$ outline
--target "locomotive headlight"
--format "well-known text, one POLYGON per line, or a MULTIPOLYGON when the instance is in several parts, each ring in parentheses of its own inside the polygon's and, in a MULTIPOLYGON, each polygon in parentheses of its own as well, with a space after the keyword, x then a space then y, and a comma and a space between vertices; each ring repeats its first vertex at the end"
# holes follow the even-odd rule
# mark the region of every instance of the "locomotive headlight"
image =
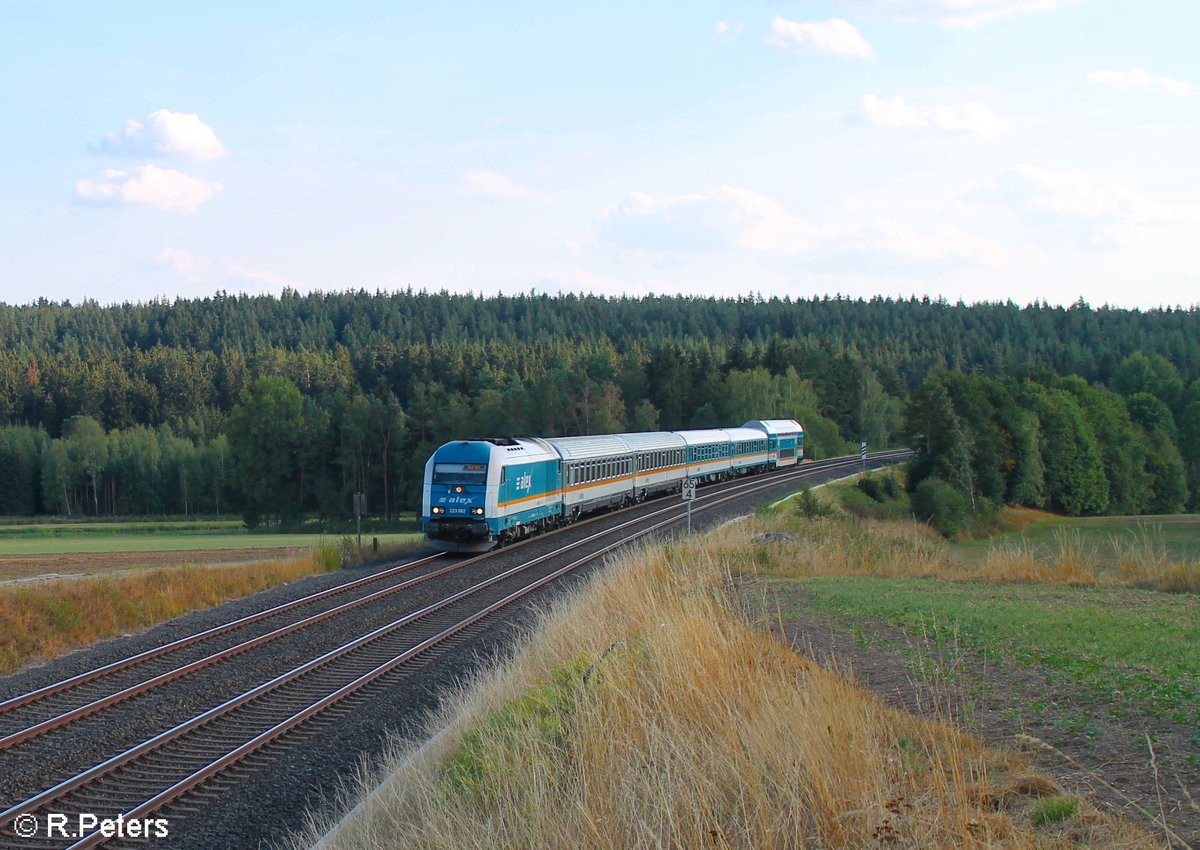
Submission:
POLYGON ((484 513, 484 508, 480 507, 476 507, 478 508, 474 508, 472 512, 477 515, 483 515, 484 513))
POLYGON ((455 492, 458 493, 462 493, 463 491, 463 487, 461 486, 456 486, 455 488, 455 492))
POLYGON ((433 514, 440 514, 444 512, 444 510, 442 507, 438 507, 434 506, 436 507, 432 507, 431 512, 433 514))

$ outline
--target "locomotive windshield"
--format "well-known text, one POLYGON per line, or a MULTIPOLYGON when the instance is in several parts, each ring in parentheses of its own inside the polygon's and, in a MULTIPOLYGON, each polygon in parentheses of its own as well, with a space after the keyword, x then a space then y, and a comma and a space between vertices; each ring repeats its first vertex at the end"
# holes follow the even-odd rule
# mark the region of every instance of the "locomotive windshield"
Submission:
POLYGON ((441 485, 486 485, 487 477, 487 466, 483 464, 443 463, 435 463, 431 483, 441 485))

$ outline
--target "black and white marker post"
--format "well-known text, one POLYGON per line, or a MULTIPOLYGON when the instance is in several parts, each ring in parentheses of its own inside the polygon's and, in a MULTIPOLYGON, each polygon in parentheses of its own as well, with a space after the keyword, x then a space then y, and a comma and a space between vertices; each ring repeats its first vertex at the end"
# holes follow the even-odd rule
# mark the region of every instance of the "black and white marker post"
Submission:
POLYGON ((862 466, 862 471, 865 475, 866 470, 867 446, 868 445, 866 441, 862 441, 860 444, 860 458, 862 466))
POLYGON ((692 530, 692 502, 695 498, 696 494, 696 480, 688 478, 683 481, 681 491, 682 499, 687 503, 687 531, 690 536, 692 530))

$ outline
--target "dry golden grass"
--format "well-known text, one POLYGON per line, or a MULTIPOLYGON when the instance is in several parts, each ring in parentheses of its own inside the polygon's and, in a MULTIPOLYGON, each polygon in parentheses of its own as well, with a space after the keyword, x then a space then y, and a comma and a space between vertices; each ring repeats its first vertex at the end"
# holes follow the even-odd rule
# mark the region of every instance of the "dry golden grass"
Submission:
MULTIPOLYGON (((1072 840, 1097 848, 1148 848, 1156 845, 1142 833, 1082 802, 1076 814, 1043 827, 1033 826, 1039 799, 1063 793, 1055 782, 1032 771, 1023 755, 995 751, 948 726, 895 710, 786 648, 768 632, 748 627, 725 596, 728 576, 751 557, 744 528, 704 540, 644 551, 607 571, 549 615, 511 661, 484 675, 454 698, 431 727, 446 728, 434 744, 411 754, 397 753, 381 786, 324 848, 367 850, 387 848, 652 848, 1067 847, 1072 840)), ((296 846, 306 846, 323 830, 315 823, 296 846)))
POLYGON ((948 548, 938 533, 922 523, 831 518, 812 520, 790 517, 785 514, 749 517, 737 523, 727 525, 709 535, 710 545, 738 572, 755 572, 767 575, 807 576, 846 575, 871 575, 883 577, 942 577, 952 573, 959 575, 951 560, 948 548), (783 532, 791 540, 768 540, 764 546, 746 546, 746 534, 753 538, 783 532))
POLYGON ((0 672, 7 673, 28 665, 104 639, 135 631, 187 612, 208 607, 314 573, 341 567, 343 555, 340 545, 317 546, 305 557, 233 566, 189 566, 124 573, 108 577, 69 579, 0 586, 0 672))
POLYGON ((1039 558, 1036 549, 1026 541, 1018 539, 990 548, 975 576, 983 580, 1001 582, 1026 582, 1075 586, 1090 586, 1113 583, 1099 569, 1096 553, 1083 543, 1078 532, 1059 529, 1054 534, 1057 550, 1049 561, 1039 558))
POLYGON ((1161 527, 1141 525, 1136 531, 1109 537, 1109 546, 1115 555, 1116 570, 1104 567, 1096 550, 1085 543, 1077 530, 1057 529, 1054 534, 1055 548, 1049 559, 1039 558, 1035 547, 1021 540, 1006 542, 989 550, 976 574, 978 578, 991 581, 1019 581, 1078 586, 1120 586, 1176 592, 1200 593, 1200 564, 1190 564, 1171 558, 1161 527))
POLYGON ((1095 548, 1087 543, 1077 529, 1056 529, 1053 549, 1046 554, 1021 537, 992 545, 979 563, 969 566, 958 563, 949 544, 926 524, 907 521, 852 520, 841 516, 809 520, 786 510, 746 518, 735 530, 731 525, 710 535, 712 544, 727 556, 737 572, 791 577, 862 576, 932 578, 1077 586, 1134 587, 1167 591, 1200 593, 1200 564, 1187 564, 1171 557, 1160 527, 1140 526, 1137 532, 1110 536, 1108 546, 1115 555, 1116 568, 1106 567, 1095 548), (764 546, 744 547, 742 538, 747 529, 752 536, 785 533, 789 540, 769 540, 764 546))
POLYGON ((1133 533, 1112 537, 1112 545, 1117 553, 1119 579, 1130 586, 1156 588, 1176 592, 1200 593, 1200 563, 1187 564, 1171 559, 1161 526, 1151 526, 1142 525, 1133 533))
POLYGON ((1033 508, 1018 506, 1006 506, 1001 509, 1000 518, 1003 524, 1021 532, 1030 524, 1036 522, 1051 521, 1060 519, 1059 515, 1033 508))

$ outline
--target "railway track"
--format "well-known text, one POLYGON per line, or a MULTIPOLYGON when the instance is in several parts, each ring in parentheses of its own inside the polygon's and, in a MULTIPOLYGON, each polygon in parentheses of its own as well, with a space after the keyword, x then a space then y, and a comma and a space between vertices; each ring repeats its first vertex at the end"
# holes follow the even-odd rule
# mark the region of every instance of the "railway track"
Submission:
MULTIPOLYGON (((628 543, 676 526, 687 508, 674 501, 641 513, 636 508, 598 517, 554 533, 619 521, 522 562, 376 628, 226 700, 0 812, 0 842, 23 848, 91 848, 109 840, 94 824, 85 834, 47 838, 44 827, 50 814, 63 817, 73 832, 80 824, 79 816, 95 812, 111 818, 120 812, 126 821, 153 822, 156 811, 201 785, 212 786, 235 765, 290 732, 426 660, 441 647, 480 627, 483 621, 557 579, 628 543), (32 822, 41 825, 37 836, 25 837, 17 832, 32 822)), ((857 469, 859 459, 847 458, 806 465, 797 469, 705 487, 693 511, 702 512, 825 472, 857 469)), ((388 594, 495 556, 489 554, 445 566, 366 595, 388 594)), ((379 580, 385 572, 395 576, 437 559, 423 559, 313 595, 325 599, 379 580)), ((272 641, 302 628, 300 620, 223 650, 241 652, 254 648, 242 646, 281 631, 272 641)), ((188 674, 192 662, 158 673, 146 690, 188 674)), ((199 643, 207 633, 232 629, 245 618, 180 640, 199 643)), ((259 613, 257 622, 285 606, 289 611, 312 600, 307 597, 259 613)), ((905 452, 873 455, 872 466, 900 459, 905 452)), ((71 720, 46 724, 35 734, 47 736, 71 720)), ((53 696, 76 689, 76 685, 39 689, 53 696)), ((143 653, 108 666, 127 670, 143 653)), ((78 707, 88 713, 100 712, 111 703, 78 707)), ((39 699, 7 701, 15 708, 38 703, 39 699)), ((339 605, 313 616, 336 616, 339 605)), ((101 698, 98 703, 121 695, 118 691, 101 698)), ((169 655, 159 647, 151 657, 169 655)), ((553 534, 529 539, 542 542, 553 534)), ((103 675, 84 679, 95 683, 103 675)))

